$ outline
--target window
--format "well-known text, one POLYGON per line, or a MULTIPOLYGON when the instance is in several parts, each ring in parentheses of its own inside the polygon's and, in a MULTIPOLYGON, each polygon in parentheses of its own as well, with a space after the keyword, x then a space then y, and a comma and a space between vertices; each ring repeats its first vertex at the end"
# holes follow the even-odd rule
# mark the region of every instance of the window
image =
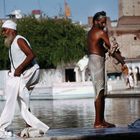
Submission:
POLYGON ((137 37, 135 35, 134 40, 137 40, 137 37))

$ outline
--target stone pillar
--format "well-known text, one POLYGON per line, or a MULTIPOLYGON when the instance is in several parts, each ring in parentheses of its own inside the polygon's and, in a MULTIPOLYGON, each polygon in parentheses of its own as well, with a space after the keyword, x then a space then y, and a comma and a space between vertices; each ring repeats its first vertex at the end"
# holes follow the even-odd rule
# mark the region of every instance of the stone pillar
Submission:
POLYGON ((130 67, 129 70, 128 78, 128 82, 129 88, 134 88, 134 76, 132 67, 130 67))
POLYGON ((85 82, 85 69, 81 71, 81 81, 84 82, 85 82))
POLYGON ((75 74, 76 82, 80 82, 81 80, 80 74, 79 71, 79 67, 75 67, 74 70, 75 74))
POLYGON ((134 68, 133 69, 134 81, 134 87, 137 87, 138 83, 137 75, 138 71, 136 67, 134 68))

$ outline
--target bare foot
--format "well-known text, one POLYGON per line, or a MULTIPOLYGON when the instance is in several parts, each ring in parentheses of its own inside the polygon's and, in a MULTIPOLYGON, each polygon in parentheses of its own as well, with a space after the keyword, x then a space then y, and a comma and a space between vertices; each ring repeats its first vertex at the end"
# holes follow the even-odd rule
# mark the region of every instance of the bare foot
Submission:
POLYGON ((111 128, 115 127, 115 125, 107 122, 105 121, 101 122, 103 123, 96 124, 95 122, 94 127, 95 128, 111 128))
POLYGON ((94 124, 94 128, 108 128, 108 125, 103 123, 99 124, 94 124))
POLYGON ((107 123, 104 119, 103 124, 108 126, 109 127, 116 127, 115 124, 113 124, 108 122, 107 123))

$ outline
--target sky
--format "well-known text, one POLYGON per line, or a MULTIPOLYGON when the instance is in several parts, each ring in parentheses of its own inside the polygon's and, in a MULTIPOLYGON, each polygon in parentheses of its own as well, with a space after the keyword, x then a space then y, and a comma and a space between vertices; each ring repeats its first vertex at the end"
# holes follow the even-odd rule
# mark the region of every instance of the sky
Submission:
MULTIPOLYGON (((78 21, 84 24, 87 24, 88 22, 88 18, 89 16, 93 16, 96 12, 104 10, 108 14, 106 15, 112 19, 110 20, 114 20, 118 19, 118 0, 66 0, 71 10, 71 16, 72 20, 76 22, 78 21)), ((6 16, 4 15, 7 15, 11 13, 12 11, 20 9, 22 13, 27 15, 31 14, 31 11, 40 9, 43 13, 49 17, 59 16, 58 15, 58 14, 60 11, 61 8, 63 12, 64 10, 64 0, 0 0, 0 18, 5 18, 6 16)))

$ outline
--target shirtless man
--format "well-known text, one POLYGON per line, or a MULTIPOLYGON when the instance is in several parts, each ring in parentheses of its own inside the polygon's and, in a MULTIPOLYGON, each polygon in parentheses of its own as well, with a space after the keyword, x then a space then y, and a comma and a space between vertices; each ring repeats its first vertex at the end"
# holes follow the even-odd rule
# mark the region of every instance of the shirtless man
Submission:
POLYGON ((96 93, 95 104, 95 120, 94 127, 97 128, 102 128, 115 127, 115 125, 110 123, 106 122, 104 117, 105 103, 105 95, 104 97, 105 89, 105 56, 106 52, 109 52, 111 56, 117 59, 122 65, 122 70, 127 72, 127 67, 125 64, 124 60, 120 54, 120 53, 117 52, 117 49, 110 49, 112 48, 110 43, 108 35, 106 31, 104 31, 104 29, 106 26, 106 19, 107 21, 106 13, 103 11, 96 13, 93 18, 93 25, 91 29, 88 33, 88 38, 87 40, 88 44, 89 58, 89 62, 88 66, 90 71, 93 84, 96 93))

